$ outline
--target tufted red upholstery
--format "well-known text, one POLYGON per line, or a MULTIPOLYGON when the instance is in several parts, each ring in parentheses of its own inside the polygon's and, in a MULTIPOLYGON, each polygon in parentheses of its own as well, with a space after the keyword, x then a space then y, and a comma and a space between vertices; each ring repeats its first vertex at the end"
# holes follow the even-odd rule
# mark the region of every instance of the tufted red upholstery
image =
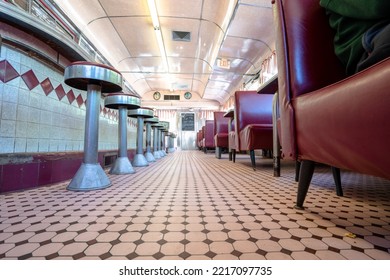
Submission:
POLYGON ((317 0, 276 0, 274 11, 276 31, 276 46, 278 61, 279 85, 279 99, 281 122, 281 144, 284 157, 303 160, 299 182, 297 206, 302 207, 313 172, 307 167, 313 162, 318 162, 363 173, 379 176, 390 179, 390 152, 388 145, 390 138, 390 120, 389 116, 390 96, 388 87, 390 78, 390 58, 350 77, 345 77, 343 68, 333 52, 333 33, 329 25, 324 9, 320 7, 317 0))
MULTIPOLYGON (((235 137, 237 150, 242 151, 253 151, 256 149, 261 149, 270 150, 273 148, 272 137, 272 104, 273 94, 259 94, 255 91, 237 91, 235 94, 235 115, 234 119, 235 125, 235 137)), ((252 165, 254 165, 253 158, 252 159, 252 165)))

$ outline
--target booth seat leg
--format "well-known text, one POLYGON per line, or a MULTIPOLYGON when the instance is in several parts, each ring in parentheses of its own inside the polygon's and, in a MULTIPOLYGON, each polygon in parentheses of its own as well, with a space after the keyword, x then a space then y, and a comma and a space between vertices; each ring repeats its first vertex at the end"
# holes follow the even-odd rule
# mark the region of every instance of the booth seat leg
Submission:
POLYGON ((295 162, 295 182, 298 182, 299 181, 299 177, 301 165, 301 162, 297 160, 295 162))
POLYGON ((252 167, 255 172, 256 169, 255 156, 255 152, 254 150, 250 150, 250 155, 252 167))
MULTIPOLYGON (((341 181, 341 174, 340 169, 332 166, 331 167, 333 177, 336 187, 336 192, 337 196, 343 196, 343 193, 341 181)), ((296 161, 295 170, 295 181, 300 183, 298 184, 301 185, 300 181, 301 179, 300 174, 302 171, 301 163, 300 161, 296 161)), ((303 168, 307 169, 307 166, 303 167, 303 168)), ((308 163, 304 164, 307 165, 307 164, 308 163)), ((314 173, 314 168, 313 171, 314 173)), ((303 199, 304 201, 304 196, 303 199)), ((303 200, 302 203, 303 205, 303 200)))
POLYGON ((340 169, 332 166, 331 168, 336 187, 336 194, 339 196, 343 196, 343 192, 341 182, 341 178, 340 169))
POLYGON ((216 147, 215 150, 216 157, 217 159, 221 159, 222 151, 222 147, 216 147))
POLYGON ((304 209, 303 204, 311 182, 313 175, 315 167, 315 161, 303 160, 300 165, 299 180, 298 186, 297 201, 295 208, 300 209, 304 209))

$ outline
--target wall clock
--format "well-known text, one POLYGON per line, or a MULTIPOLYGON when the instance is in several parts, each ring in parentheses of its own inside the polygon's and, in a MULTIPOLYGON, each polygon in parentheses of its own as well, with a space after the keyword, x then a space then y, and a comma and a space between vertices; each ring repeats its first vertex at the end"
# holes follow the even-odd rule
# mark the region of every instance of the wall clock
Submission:
POLYGON ((190 99, 192 96, 193 95, 189 92, 185 92, 184 97, 186 99, 190 99))
POLYGON ((154 91, 153 97, 155 100, 159 100, 161 97, 161 96, 160 92, 156 91, 155 93, 154 91))

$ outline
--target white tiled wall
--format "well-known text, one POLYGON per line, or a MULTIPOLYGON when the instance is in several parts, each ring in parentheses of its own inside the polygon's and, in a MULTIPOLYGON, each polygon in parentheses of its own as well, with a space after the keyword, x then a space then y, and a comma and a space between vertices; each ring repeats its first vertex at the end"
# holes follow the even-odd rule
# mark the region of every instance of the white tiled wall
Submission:
MULTIPOLYGON (((40 85, 30 91, 20 76, 6 83, 0 82, 0 153, 49 152, 82 151, 84 147, 84 136, 85 104, 79 108, 76 100, 70 105, 66 95, 60 102, 54 90, 47 97, 40 85)), ((21 75, 32 69, 40 82, 49 77, 54 89, 61 83, 67 93, 71 89, 63 81, 63 74, 34 59, 15 49, 2 45, 0 61, 7 60, 15 69, 21 75)), ((107 118, 101 114, 99 125, 99 150, 112 149, 118 149, 118 122, 107 118)), ((135 149, 136 143, 136 125, 128 125, 128 149, 135 149)), ((73 89, 76 97, 80 94, 86 99, 86 92, 73 89)), ((105 106, 102 99, 102 106, 105 106)))

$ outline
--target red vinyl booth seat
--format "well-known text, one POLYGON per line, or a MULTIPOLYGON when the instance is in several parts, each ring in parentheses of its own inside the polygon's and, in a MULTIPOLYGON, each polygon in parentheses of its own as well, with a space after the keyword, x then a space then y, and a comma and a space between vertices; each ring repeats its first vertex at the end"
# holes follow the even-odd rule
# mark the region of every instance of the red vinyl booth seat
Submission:
POLYGON ((278 60, 279 106, 281 121, 281 142, 283 157, 302 160, 297 197, 297 207, 302 209, 314 170, 314 161, 339 168, 390 179, 390 120, 389 116, 390 100, 390 59, 388 58, 354 75, 346 77, 344 68, 334 54, 333 43, 334 32, 329 26, 328 19, 318 0, 275 0, 274 14, 276 33, 276 48, 278 60))
POLYGON ((215 148, 214 139, 214 120, 207 120, 205 121, 204 132, 203 149, 205 153, 207 153, 207 149, 213 149, 215 148))
POLYGON ((201 133, 200 138, 201 136, 200 145, 201 149, 203 149, 204 145, 204 141, 205 141, 204 137, 205 133, 205 125, 203 125, 201 129, 201 133))
POLYGON ((203 132, 203 131, 201 128, 197 133, 197 141, 196 143, 199 150, 202 149, 203 132))
POLYGON ((228 131, 229 119, 225 117, 224 118, 225 112, 223 112, 217 111, 219 112, 214 112, 214 143, 216 150, 216 157, 220 159, 221 157, 222 149, 224 148, 228 148, 228 131))
POLYGON ((235 130, 236 150, 243 151, 250 151, 251 160, 253 169, 255 169, 255 160, 254 149, 272 150, 273 146, 272 104, 273 94, 259 94, 255 91, 237 91, 235 94, 235 115, 234 119, 235 125, 235 130))

